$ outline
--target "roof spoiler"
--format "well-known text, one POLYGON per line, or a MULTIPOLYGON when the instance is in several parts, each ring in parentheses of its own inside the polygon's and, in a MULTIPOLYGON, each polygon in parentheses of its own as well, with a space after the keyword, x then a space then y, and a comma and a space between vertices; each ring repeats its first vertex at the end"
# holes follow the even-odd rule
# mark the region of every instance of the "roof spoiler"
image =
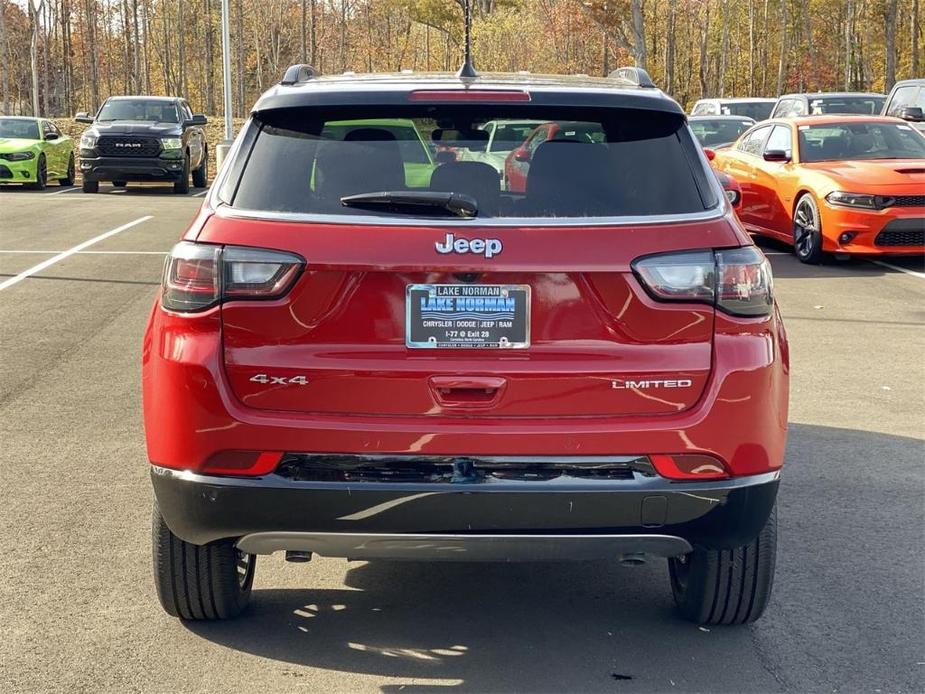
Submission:
POLYGON ((280 82, 281 85, 293 85, 307 82, 320 75, 320 71, 316 70, 313 66, 306 64, 295 64, 288 67, 285 72, 283 77, 280 82))
POLYGON ((630 85, 645 88, 656 88, 655 84, 650 77, 646 70, 638 67, 620 67, 609 73, 608 78, 622 81, 630 85))

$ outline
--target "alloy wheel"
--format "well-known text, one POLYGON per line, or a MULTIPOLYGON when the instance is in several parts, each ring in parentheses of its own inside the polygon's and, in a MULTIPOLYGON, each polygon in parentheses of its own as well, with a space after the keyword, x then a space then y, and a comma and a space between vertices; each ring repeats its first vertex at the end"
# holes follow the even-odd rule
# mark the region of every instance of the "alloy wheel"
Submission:
POLYGON ((794 247, 798 256, 805 257, 812 255, 816 245, 819 232, 819 225, 816 211, 811 201, 805 198, 798 205, 794 217, 794 247))

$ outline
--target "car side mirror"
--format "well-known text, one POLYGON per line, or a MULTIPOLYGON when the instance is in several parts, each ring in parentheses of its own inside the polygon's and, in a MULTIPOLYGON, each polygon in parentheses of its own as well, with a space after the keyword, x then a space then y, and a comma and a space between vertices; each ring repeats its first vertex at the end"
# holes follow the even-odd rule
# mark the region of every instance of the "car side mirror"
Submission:
POLYGON ((530 152, 524 148, 518 148, 514 153, 514 159, 519 162, 529 162, 532 158, 530 152))
POLYGON ((78 112, 73 119, 76 121, 82 123, 93 124, 93 117, 87 112, 78 112))
POLYGON ((764 152, 763 157, 765 161, 774 162, 788 162, 791 160, 791 156, 784 150, 768 150, 764 152))
POLYGON ((207 119, 205 115, 201 114, 194 114, 191 118, 184 121, 183 125, 184 127, 197 126, 203 126, 207 124, 207 119))
POLYGON ((53 141, 59 139, 59 135, 56 133, 51 132, 53 133, 48 133, 46 134, 44 139, 47 141, 53 141))
POLYGON ((709 161, 713 161, 715 158, 716 154, 714 150, 709 148, 703 148, 705 155, 709 161))
POLYGON ((921 107, 910 106, 902 107, 899 112, 898 117, 905 121, 914 122, 921 122, 925 121, 925 114, 921 107))

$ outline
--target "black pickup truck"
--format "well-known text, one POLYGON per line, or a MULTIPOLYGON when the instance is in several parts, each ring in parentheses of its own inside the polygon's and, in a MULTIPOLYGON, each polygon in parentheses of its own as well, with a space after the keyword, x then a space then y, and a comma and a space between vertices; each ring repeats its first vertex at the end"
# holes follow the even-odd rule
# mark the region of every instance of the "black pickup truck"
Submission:
POLYGON ((99 181, 111 181, 115 187, 125 186, 128 181, 172 181, 176 194, 189 192, 191 174, 194 187, 206 187, 208 178, 208 148, 202 126, 207 123, 205 115, 193 114, 186 100, 176 97, 120 96, 107 99, 94 117, 85 112, 77 113, 74 120, 92 125, 82 135, 80 141, 80 168, 83 180, 83 192, 98 193, 99 181))

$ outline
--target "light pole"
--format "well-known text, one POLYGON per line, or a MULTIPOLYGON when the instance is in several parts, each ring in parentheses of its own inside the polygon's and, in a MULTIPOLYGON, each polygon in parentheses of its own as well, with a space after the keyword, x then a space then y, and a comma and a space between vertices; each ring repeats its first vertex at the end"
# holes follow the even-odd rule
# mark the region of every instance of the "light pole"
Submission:
POLYGON ((216 147, 216 173, 221 167, 233 141, 234 136, 232 118, 231 68, 230 63, 230 31, 229 0, 222 0, 221 6, 222 36, 223 93, 224 116, 225 126, 224 140, 216 147))

